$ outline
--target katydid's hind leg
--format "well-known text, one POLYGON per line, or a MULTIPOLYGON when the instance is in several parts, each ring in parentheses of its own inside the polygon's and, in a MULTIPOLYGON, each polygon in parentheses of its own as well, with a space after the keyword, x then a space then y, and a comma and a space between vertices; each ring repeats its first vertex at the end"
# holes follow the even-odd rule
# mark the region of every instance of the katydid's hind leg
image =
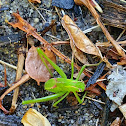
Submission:
POLYGON ((24 101, 22 102, 23 106, 24 104, 28 104, 40 102, 44 102, 56 99, 59 97, 60 97, 66 93, 67 92, 59 92, 61 93, 54 94, 44 97, 31 100, 24 101))
POLYGON ((57 104, 63 100, 70 92, 67 92, 64 96, 53 104, 53 107, 57 107, 57 104))
POLYGON ((83 102, 79 97, 77 93, 75 92, 73 92, 79 103, 80 104, 83 102))

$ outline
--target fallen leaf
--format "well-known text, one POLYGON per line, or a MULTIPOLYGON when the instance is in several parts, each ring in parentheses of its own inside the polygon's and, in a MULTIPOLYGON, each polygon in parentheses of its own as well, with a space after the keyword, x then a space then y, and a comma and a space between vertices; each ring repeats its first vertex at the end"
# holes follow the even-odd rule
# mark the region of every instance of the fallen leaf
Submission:
POLYGON ((119 107, 120 111, 121 111, 125 118, 126 120, 126 103, 120 106, 119 107))
POLYGON ((85 56, 84 56, 83 52, 90 54, 97 55, 95 56, 100 56, 99 52, 95 46, 81 30, 81 29, 77 27, 77 26, 68 15, 64 15, 64 17, 62 19, 62 24, 65 29, 66 30, 68 34, 70 39, 70 43, 71 47, 75 54, 75 55, 78 59, 79 61, 80 59, 84 60, 85 56))
MULTIPOLYGON (((37 81, 38 85, 39 85, 40 82, 45 82, 50 79, 51 76, 49 72, 44 64, 41 60, 39 55, 38 54, 37 49, 36 51, 36 47, 32 46, 29 50, 26 58, 25 65, 25 69, 27 73, 28 73, 30 77, 37 81)), ((45 53, 52 61, 56 63, 56 59, 54 54, 50 51, 48 51, 48 48, 45 52, 45 53)), ((53 67, 45 60, 46 63, 51 71, 53 71, 53 67)))
POLYGON ((29 35, 33 34, 31 33, 35 31, 35 28, 33 27, 25 20, 17 13, 13 13, 12 15, 16 18, 16 22, 9 22, 7 23, 11 25, 15 28, 18 27, 20 29, 25 32, 27 32, 28 36, 29 35))
POLYGON ((40 113, 34 109, 30 108, 25 114, 22 119, 21 122, 21 124, 22 122, 24 126, 51 126, 51 125, 47 119, 46 117, 45 117, 40 113))
POLYGON ((112 123, 110 126, 120 126, 121 121, 119 117, 117 117, 112 123))
POLYGON ((41 1, 39 0, 28 0, 29 2, 34 3, 41 3, 41 1))
POLYGON ((37 33, 35 28, 33 27, 25 20, 17 13, 13 13, 11 14, 15 17, 16 21, 14 22, 8 22, 7 20, 7 23, 11 25, 15 28, 18 28, 23 31, 27 33, 27 36, 31 35, 37 39, 43 43, 41 44, 48 45, 49 45, 49 43, 37 33))

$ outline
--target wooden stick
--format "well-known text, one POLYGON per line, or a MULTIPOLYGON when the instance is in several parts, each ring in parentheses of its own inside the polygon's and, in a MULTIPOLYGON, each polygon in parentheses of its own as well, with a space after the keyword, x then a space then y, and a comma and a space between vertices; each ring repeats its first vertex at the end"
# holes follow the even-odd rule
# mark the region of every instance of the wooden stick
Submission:
MULTIPOLYGON (((22 76, 22 72, 23 72, 24 60, 25 59, 24 54, 22 52, 24 52, 25 48, 24 47, 19 48, 18 63, 17 65, 16 81, 19 80, 21 77, 22 76), (20 52, 21 52, 21 53, 20 52)), ((15 110, 17 106, 16 102, 17 102, 18 94, 19 94, 19 87, 16 88, 14 91, 14 94, 13 94, 12 104, 10 109, 10 113, 14 113, 15 110)))
POLYGON ((15 81, 15 84, 8 89, 2 94, 0 98, 0 103, 2 101, 5 96, 13 90, 17 88, 17 87, 21 85, 30 79, 30 76, 27 74, 23 75, 16 83, 15 81))

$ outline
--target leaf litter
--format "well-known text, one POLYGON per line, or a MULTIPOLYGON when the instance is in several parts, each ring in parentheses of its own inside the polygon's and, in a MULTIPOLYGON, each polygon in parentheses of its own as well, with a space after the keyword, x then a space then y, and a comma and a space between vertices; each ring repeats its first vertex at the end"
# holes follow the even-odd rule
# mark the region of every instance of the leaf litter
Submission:
MULTIPOLYGON (((102 57, 101 56, 99 53, 99 52, 93 43, 86 37, 82 34, 81 33, 83 32, 78 28, 74 22, 70 23, 65 23, 69 25, 66 27, 64 27, 68 33, 70 40, 70 44, 73 51, 77 51, 76 52, 75 54, 79 54, 75 56, 81 61, 81 57, 84 63, 88 62, 87 61, 86 59, 84 62, 85 56, 82 52, 91 54, 94 53, 92 54, 98 56, 102 57), (79 38, 78 37, 81 34, 81 36, 84 36, 84 40, 86 38, 88 41, 88 43, 84 43, 81 41, 82 43, 78 42, 77 40, 81 39, 79 38), (84 45, 89 44, 89 48, 86 50, 86 46, 84 45), (76 30, 72 30, 75 28, 76 28, 76 30), (78 36, 75 35, 78 34, 79 34, 78 36), (90 49, 91 47, 92 49, 91 51, 90 49)), ((62 55, 59 55, 57 52, 57 50, 39 35, 37 33, 35 29, 26 21, 22 18, 21 18, 19 14, 15 13, 12 14, 17 18, 17 22, 13 23, 7 22, 10 24, 14 27, 17 27, 26 32, 27 32, 27 35, 31 35, 38 39, 40 41, 45 45, 43 46, 47 45, 48 49, 52 50, 54 52, 63 59, 65 59, 66 58, 62 55)), ((101 27, 106 36, 108 35, 107 39, 109 40, 116 49, 118 53, 118 55, 122 56, 122 60, 118 59, 122 62, 119 64, 125 64, 125 55, 124 53, 118 44, 113 40, 104 27, 101 23, 99 19, 99 17, 96 11, 93 11, 92 5, 86 0, 85 1, 85 2, 82 0, 80 1, 86 6, 87 6, 90 11, 91 11, 97 22, 101 27), (105 32, 106 30, 106 34, 105 32)), ((29 75, 27 73, 26 76, 25 80, 29 79, 29 75)), ((41 81, 37 78, 38 83, 41 81)), ((65 60, 68 61, 70 64, 69 60, 70 59, 65 60)), ((68 17, 68 19, 72 20, 68 17)), ((24 81, 23 79, 22 83, 24 81)), ((14 89, 16 87, 15 85, 14 89)), ((20 79, 19 82, 20 84, 20 79)), ((8 93, 10 90, 9 88, 9 90, 8 93)), ((31 66, 33 66, 32 64, 31 66)))

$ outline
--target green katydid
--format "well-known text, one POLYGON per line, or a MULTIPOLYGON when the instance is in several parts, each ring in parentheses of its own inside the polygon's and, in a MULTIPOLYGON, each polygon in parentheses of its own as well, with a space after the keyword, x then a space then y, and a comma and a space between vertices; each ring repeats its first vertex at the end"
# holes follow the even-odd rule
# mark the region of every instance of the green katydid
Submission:
POLYGON ((40 48, 37 48, 37 51, 41 59, 44 59, 41 57, 44 57, 53 67, 60 75, 63 78, 54 78, 50 79, 47 81, 46 81, 44 86, 45 90, 47 90, 51 92, 56 93, 45 97, 44 97, 31 100, 23 101, 22 104, 27 104, 39 102, 44 102, 56 99, 60 97, 62 97, 52 105, 55 107, 56 107, 58 103, 62 101, 70 92, 73 92, 75 96, 80 104, 83 102, 85 94, 82 99, 80 99, 77 93, 78 92, 83 92, 85 88, 85 86, 84 82, 80 81, 79 80, 80 76, 85 68, 85 67, 90 66, 96 66, 100 64, 98 63, 99 64, 95 64, 83 65, 81 69, 78 74, 77 78, 74 80, 73 81, 74 65, 73 59, 72 57, 71 68, 72 66, 71 75, 71 79, 67 79, 67 77, 65 73, 51 60, 50 60, 40 48))

